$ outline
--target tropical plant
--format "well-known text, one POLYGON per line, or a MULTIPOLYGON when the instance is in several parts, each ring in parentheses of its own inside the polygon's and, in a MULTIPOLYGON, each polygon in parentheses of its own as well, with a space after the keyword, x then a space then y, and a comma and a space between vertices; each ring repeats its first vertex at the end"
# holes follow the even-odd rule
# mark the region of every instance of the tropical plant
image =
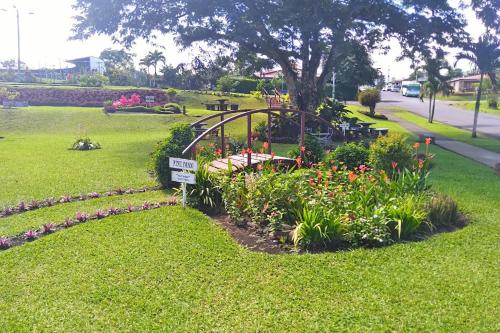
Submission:
POLYGON ((311 135, 306 135, 304 139, 304 147, 298 147, 288 152, 288 157, 295 158, 301 156, 302 160, 306 165, 319 162, 323 159, 324 155, 324 150, 321 144, 317 138, 311 135))
POLYGON ((391 206, 387 210, 387 217, 394 225, 393 227, 397 234, 398 239, 404 239, 409 237, 412 235, 421 227, 422 223, 426 222, 427 214, 423 208, 423 197, 414 194, 405 196, 393 201, 391 206))
POLYGON ((85 151, 101 149, 101 145, 97 142, 92 141, 89 137, 85 137, 83 138, 78 138, 73 144, 71 148, 72 150, 85 151))
POLYGON ((216 179, 216 175, 210 172, 209 171, 207 163, 201 159, 198 159, 199 168, 196 173, 196 184, 189 186, 189 204, 205 212, 220 212, 223 206, 223 203, 221 189, 216 179))
POLYGON ((429 56, 424 59, 425 65, 421 68, 426 71, 428 79, 423 86, 420 97, 423 100, 424 95, 429 97, 428 123, 432 123, 434 119, 436 100, 436 96, 439 92, 444 95, 449 95, 451 91, 451 86, 447 83, 450 78, 449 74, 451 69, 448 63, 445 59, 445 53, 437 49, 435 57, 429 56))
POLYGON ((496 95, 497 80, 496 79, 496 69, 500 67, 500 40, 496 35, 486 34, 479 38, 478 42, 472 43, 466 43, 463 47, 464 51, 459 53, 456 57, 456 63, 462 59, 467 60, 474 64, 480 73, 480 80, 479 87, 477 92, 472 133, 473 138, 477 138, 477 126, 482 93, 482 85, 485 74, 490 78, 492 85, 494 94, 496 95))

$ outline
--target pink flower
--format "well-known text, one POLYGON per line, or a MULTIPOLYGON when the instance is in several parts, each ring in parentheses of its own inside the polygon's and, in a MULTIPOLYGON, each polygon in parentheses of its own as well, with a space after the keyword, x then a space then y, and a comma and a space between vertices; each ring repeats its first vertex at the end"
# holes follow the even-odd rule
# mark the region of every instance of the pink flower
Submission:
POLYGON ((398 164, 397 162, 393 161, 392 161, 391 165, 394 170, 397 168, 398 164))

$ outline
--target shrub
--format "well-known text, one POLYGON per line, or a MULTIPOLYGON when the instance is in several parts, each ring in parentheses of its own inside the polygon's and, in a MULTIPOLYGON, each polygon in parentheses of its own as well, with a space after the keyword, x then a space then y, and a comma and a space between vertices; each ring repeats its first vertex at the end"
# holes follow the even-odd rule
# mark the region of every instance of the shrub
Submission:
POLYGON ((381 101, 380 91, 376 89, 368 89, 359 93, 358 98, 358 102, 359 100, 360 104, 366 107, 369 107, 370 111, 370 115, 375 115, 375 108, 377 103, 381 101))
POLYGON ((431 224, 436 228, 456 226, 461 224, 461 219, 456 202, 448 196, 438 194, 433 196, 427 204, 426 209, 428 213, 428 218, 431 224))
POLYGON ((350 119, 346 116, 352 112, 347 109, 347 106, 328 97, 325 102, 320 105, 317 110, 320 117, 329 122, 339 124, 347 121, 350 119))
POLYGON ((176 113, 181 113, 182 111, 182 109, 180 105, 176 103, 169 103, 164 105, 162 111, 166 111, 176 113))
POLYGON ((266 121, 262 121, 258 123, 254 129, 254 132, 258 134, 258 139, 263 142, 267 141, 268 140, 267 137, 268 137, 267 132, 267 123, 266 121))
POLYGON ((393 205, 388 208, 387 215, 392 222, 392 227, 397 233, 398 239, 408 238, 416 232, 426 220, 427 215, 423 209, 422 200, 422 196, 410 195, 397 200, 393 201, 393 205))
POLYGON ((172 88, 168 88, 166 91, 167 96, 173 101, 177 97, 178 93, 176 89, 172 88))
POLYGON ((76 140, 73 144, 71 148, 72 150, 85 151, 100 149, 101 149, 101 145, 97 142, 93 142, 90 138, 86 137, 84 138, 80 138, 76 140))
POLYGON ((489 107, 493 109, 497 109, 498 107, 498 99, 496 94, 492 93, 488 95, 487 102, 489 107))
POLYGON ((79 78, 79 82, 80 86, 87 87, 102 87, 106 85, 109 85, 109 78, 103 75, 99 74, 94 74, 90 75, 84 75, 79 78))
POLYGON ((409 167, 413 161, 412 158, 414 152, 412 147, 407 142, 407 138, 400 134, 391 133, 390 135, 380 137, 375 141, 374 141, 370 147, 369 160, 371 166, 378 170, 383 170, 387 172, 391 172, 391 170, 398 168, 402 170, 409 167), (394 163, 398 163, 395 168, 394 163))
POLYGON ((168 188, 172 186, 171 179, 171 170, 169 166, 169 157, 182 157, 182 151, 191 143, 194 138, 194 134, 192 129, 189 124, 182 124, 177 124, 172 127, 170 135, 164 140, 158 143, 152 155, 151 164, 151 168, 154 172, 158 180, 163 187, 168 188))
POLYGON ((353 143, 349 143, 340 146, 335 149, 332 153, 327 156, 327 162, 332 161, 343 163, 348 169, 355 169, 362 165, 366 164, 368 162, 369 154, 369 150, 362 144, 353 143))
POLYGON ((319 141, 316 137, 310 135, 306 135, 304 142, 304 147, 298 147, 288 152, 289 157, 294 158, 301 156, 301 150, 304 150, 304 158, 303 162, 307 165, 319 162, 323 159, 324 155, 324 150, 319 141))
POLYGON ((11 248, 11 243, 9 239, 5 238, 1 237, 3 238, 0 238, 0 249, 4 250, 9 248, 10 246, 11 248))

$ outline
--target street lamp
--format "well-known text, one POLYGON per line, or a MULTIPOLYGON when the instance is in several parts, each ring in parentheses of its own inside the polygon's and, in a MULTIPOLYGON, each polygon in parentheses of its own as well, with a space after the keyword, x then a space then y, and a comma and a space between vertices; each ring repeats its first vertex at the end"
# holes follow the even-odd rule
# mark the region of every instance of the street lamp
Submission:
MULTIPOLYGON (((17 59, 18 67, 18 71, 20 74, 21 70, 21 51, 20 32, 20 17, 19 8, 15 5, 13 5, 13 7, 16 11, 17 27, 17 31, 18 51, 18 55, 17 59)), ((7 9, 1 8, 0 9, 1 10, 7 13, 7 9)), ((28 12, 29 15, 34 15, 34 13, 32 12, 28 12)))

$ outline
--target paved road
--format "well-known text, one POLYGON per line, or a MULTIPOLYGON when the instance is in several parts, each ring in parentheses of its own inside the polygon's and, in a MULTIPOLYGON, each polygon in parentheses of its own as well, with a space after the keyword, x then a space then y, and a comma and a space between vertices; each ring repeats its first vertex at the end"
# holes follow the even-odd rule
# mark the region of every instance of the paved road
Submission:
MULTIPOLYGON (((450 105, 446 102, 436 101, 435 120, 444 123, 457 127, 472 130, 474 112, 461 109, 450 105)), ((382 101, 376 108, 386 108, 395 107, 402 108, 428 118, 428 100, 424 98, 424 102, 417 98, 405 97, 399 93, 389 92, 382 92, 382 101)), ((500 139, 500 116, 483 113, 480 112, 478 122, 478 132, 483 133, 487 135, 496 137, 500 139)))

